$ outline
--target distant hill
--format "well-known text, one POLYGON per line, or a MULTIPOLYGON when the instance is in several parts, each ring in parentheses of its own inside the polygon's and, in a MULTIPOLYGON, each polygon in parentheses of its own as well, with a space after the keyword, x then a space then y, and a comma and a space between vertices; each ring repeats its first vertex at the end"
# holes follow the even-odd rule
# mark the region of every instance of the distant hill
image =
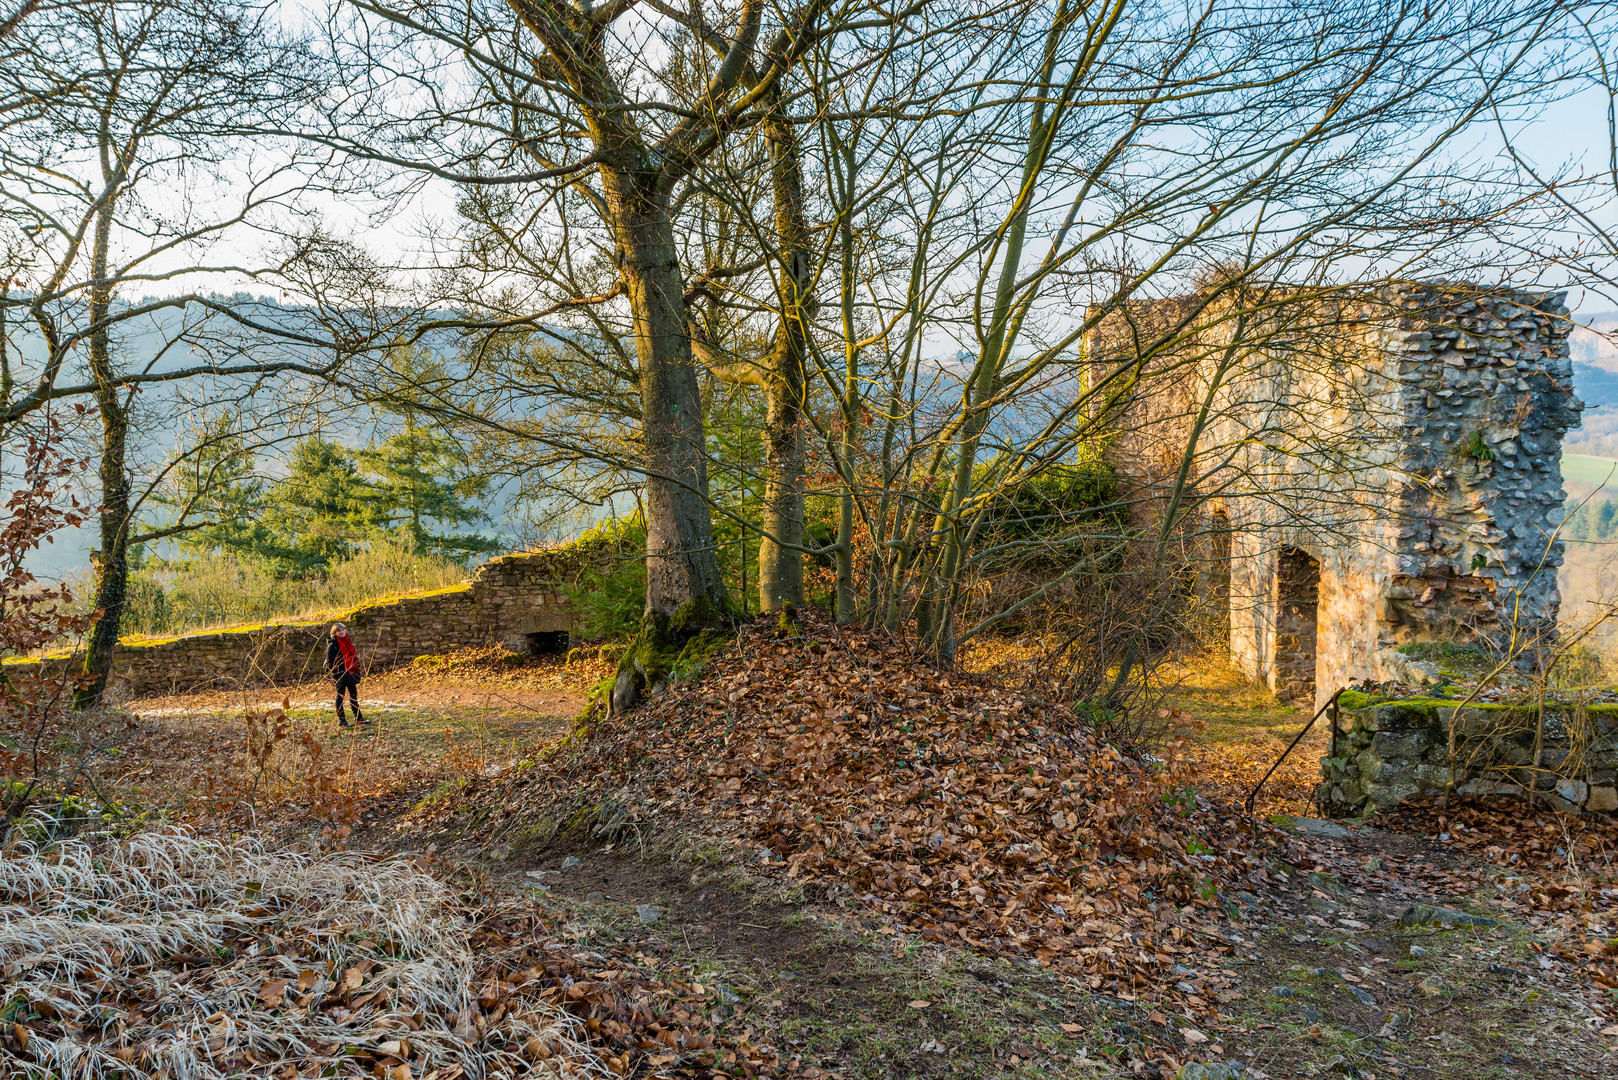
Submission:
POLYGON ((1618 311, 1580 317, 1586 325, 1574 328, 1569 340, 1575 391, 1586 407, 1580 427, 1568 432, 1563 447, 1569 453, 1611 457, 1618 456, 1618 311))
POLYGON ((1573 379, 1577 395, 1590 410, 1605 406, 1618 405, 1618 372, 1592 364, 1575 361, 1573 369, 1573 379))
POLYGON ((1576 366, 1581 364, 1600 369, 1606 372, 1618 374, 1618 312, 1608 312, 1591 316, 1579 316, 1579 322, 1586 324, 1574 328, 1569 336, 1570 352, 1576 366))

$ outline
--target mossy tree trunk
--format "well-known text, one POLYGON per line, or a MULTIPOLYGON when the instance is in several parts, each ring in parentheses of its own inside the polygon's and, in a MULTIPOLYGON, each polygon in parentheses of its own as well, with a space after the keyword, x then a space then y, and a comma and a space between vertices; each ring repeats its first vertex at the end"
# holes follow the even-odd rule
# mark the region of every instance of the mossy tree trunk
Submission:
POLYGON ((86 646, 82 683, 74 697, 74 708, 90 708, 101 702, 111 676, 128 582, 128 549, 131 509, 131 489, 126 466, 128 407, 122 399, 113 367, 108 323, 113 289, 109 273, 109 251, 114 199, 109 197, 97 216, 92 251, 92 284, 89 295, 88 314, 91 326, 89 360, 102 429, 102 442, 99 470, 101 501, 99 516, 100 557, 96 569, 94 607, 102 613, 92 626, 86 646))
POLYGON ((809 252, 801 160, 797 133, 784 116, 778 94, 772 95, 772 114, 763 127, 770 148, 776 238, 779 246, 777 284, 780 313, 776 338, 765 377, 767 465, 759 562, 759 610, 769 612, 803 604, 803 574, 804 498, 801 484, 805 460, 803 423, 809 294, 809 252))

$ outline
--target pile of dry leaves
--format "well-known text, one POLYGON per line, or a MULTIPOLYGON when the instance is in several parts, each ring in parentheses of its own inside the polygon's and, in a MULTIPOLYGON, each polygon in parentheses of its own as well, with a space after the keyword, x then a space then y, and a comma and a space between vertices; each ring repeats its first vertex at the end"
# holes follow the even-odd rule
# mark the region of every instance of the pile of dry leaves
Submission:
POLYGON ((487 1076, 607 1077, 655 1070, 661 1075, 792 1074, 747 1032, 725 1033, 713 988, 660 974, 649 956, 615 957, 558 944, 559 928, 531 903, 493 897, 430 861, 344 852, 273 852, 254 842, 221 843, 176 832, 153 832, 127 839, 13 845, 0 853, 0 965, 7 987, 0 1071, 75 1077, 222 1077, 379 1076, 394 1080, 441 1080, 487 1076))
MULTIPOLYGON (((714 822, 759 849, 760 864, 929 939, 1036 959, 1120 997, 1173 992, 1172 966, 1191 954, 1230 951, 1215 939, 1197 940, 1218 917, 1220 890, 1258 888, 1267 877, 1265 864, 1287 840, 1263 824, 1204 805, 1175 761, 1134 756, 1109 743, 1061 706, 1023 696, 983 677, 939 672, 884 635, 842 628, 810 613, 803 634, 784 636, 763 620, 743 628, 736 646, 714 660, 699 679, 679 683, 629 718, 604 719, 543 759, 492 778, 478 778, 454 801, 467 826, 488 837, 547 821, 579 821, 580 806, 596 806, 595 820, 641 823, 679 814, 714 822)), ((1208 1014, 1218 1006, 1198 998, 1190 1005, 1208 1014)))

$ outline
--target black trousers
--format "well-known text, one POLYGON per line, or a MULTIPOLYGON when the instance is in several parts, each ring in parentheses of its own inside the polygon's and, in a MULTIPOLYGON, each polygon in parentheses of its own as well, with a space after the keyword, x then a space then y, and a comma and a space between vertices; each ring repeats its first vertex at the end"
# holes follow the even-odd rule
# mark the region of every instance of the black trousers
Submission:
POLYGON ((356 719, 361 718, 360 708, 357 695, 358 675, 346 672, 335 677, 336 697, 336 713, 340 720, 345 717, 344 700, 345 689, 353 706, 356 719))

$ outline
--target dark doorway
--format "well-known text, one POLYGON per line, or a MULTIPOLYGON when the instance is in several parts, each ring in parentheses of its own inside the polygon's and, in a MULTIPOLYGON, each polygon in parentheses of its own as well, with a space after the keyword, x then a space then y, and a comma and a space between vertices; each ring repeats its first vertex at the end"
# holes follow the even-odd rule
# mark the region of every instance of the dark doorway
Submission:
POLYGON ((531 656, 556 655, 565 654, 569 646, 569 635, 566 630, 529 633, 525 635, 527 654, 531 656))
POLYGON ((1279 553, 1275 656, 1275 683, 1277 696, 1312 707, 1315 693, 1320 567, 1319 561, 1299 548, 1285 548, 1279 553))
POLYGON ((1232 534, 1228 514, 1223 510, 1214 510, 1211 515, 1208 543, 1208 564, 1206 574, 1206 594, 1210 612, 1211 629, 1215 643, 1228 648, 1230 632, 1231 610, 1230 600, 1231 578, 1232 534))

